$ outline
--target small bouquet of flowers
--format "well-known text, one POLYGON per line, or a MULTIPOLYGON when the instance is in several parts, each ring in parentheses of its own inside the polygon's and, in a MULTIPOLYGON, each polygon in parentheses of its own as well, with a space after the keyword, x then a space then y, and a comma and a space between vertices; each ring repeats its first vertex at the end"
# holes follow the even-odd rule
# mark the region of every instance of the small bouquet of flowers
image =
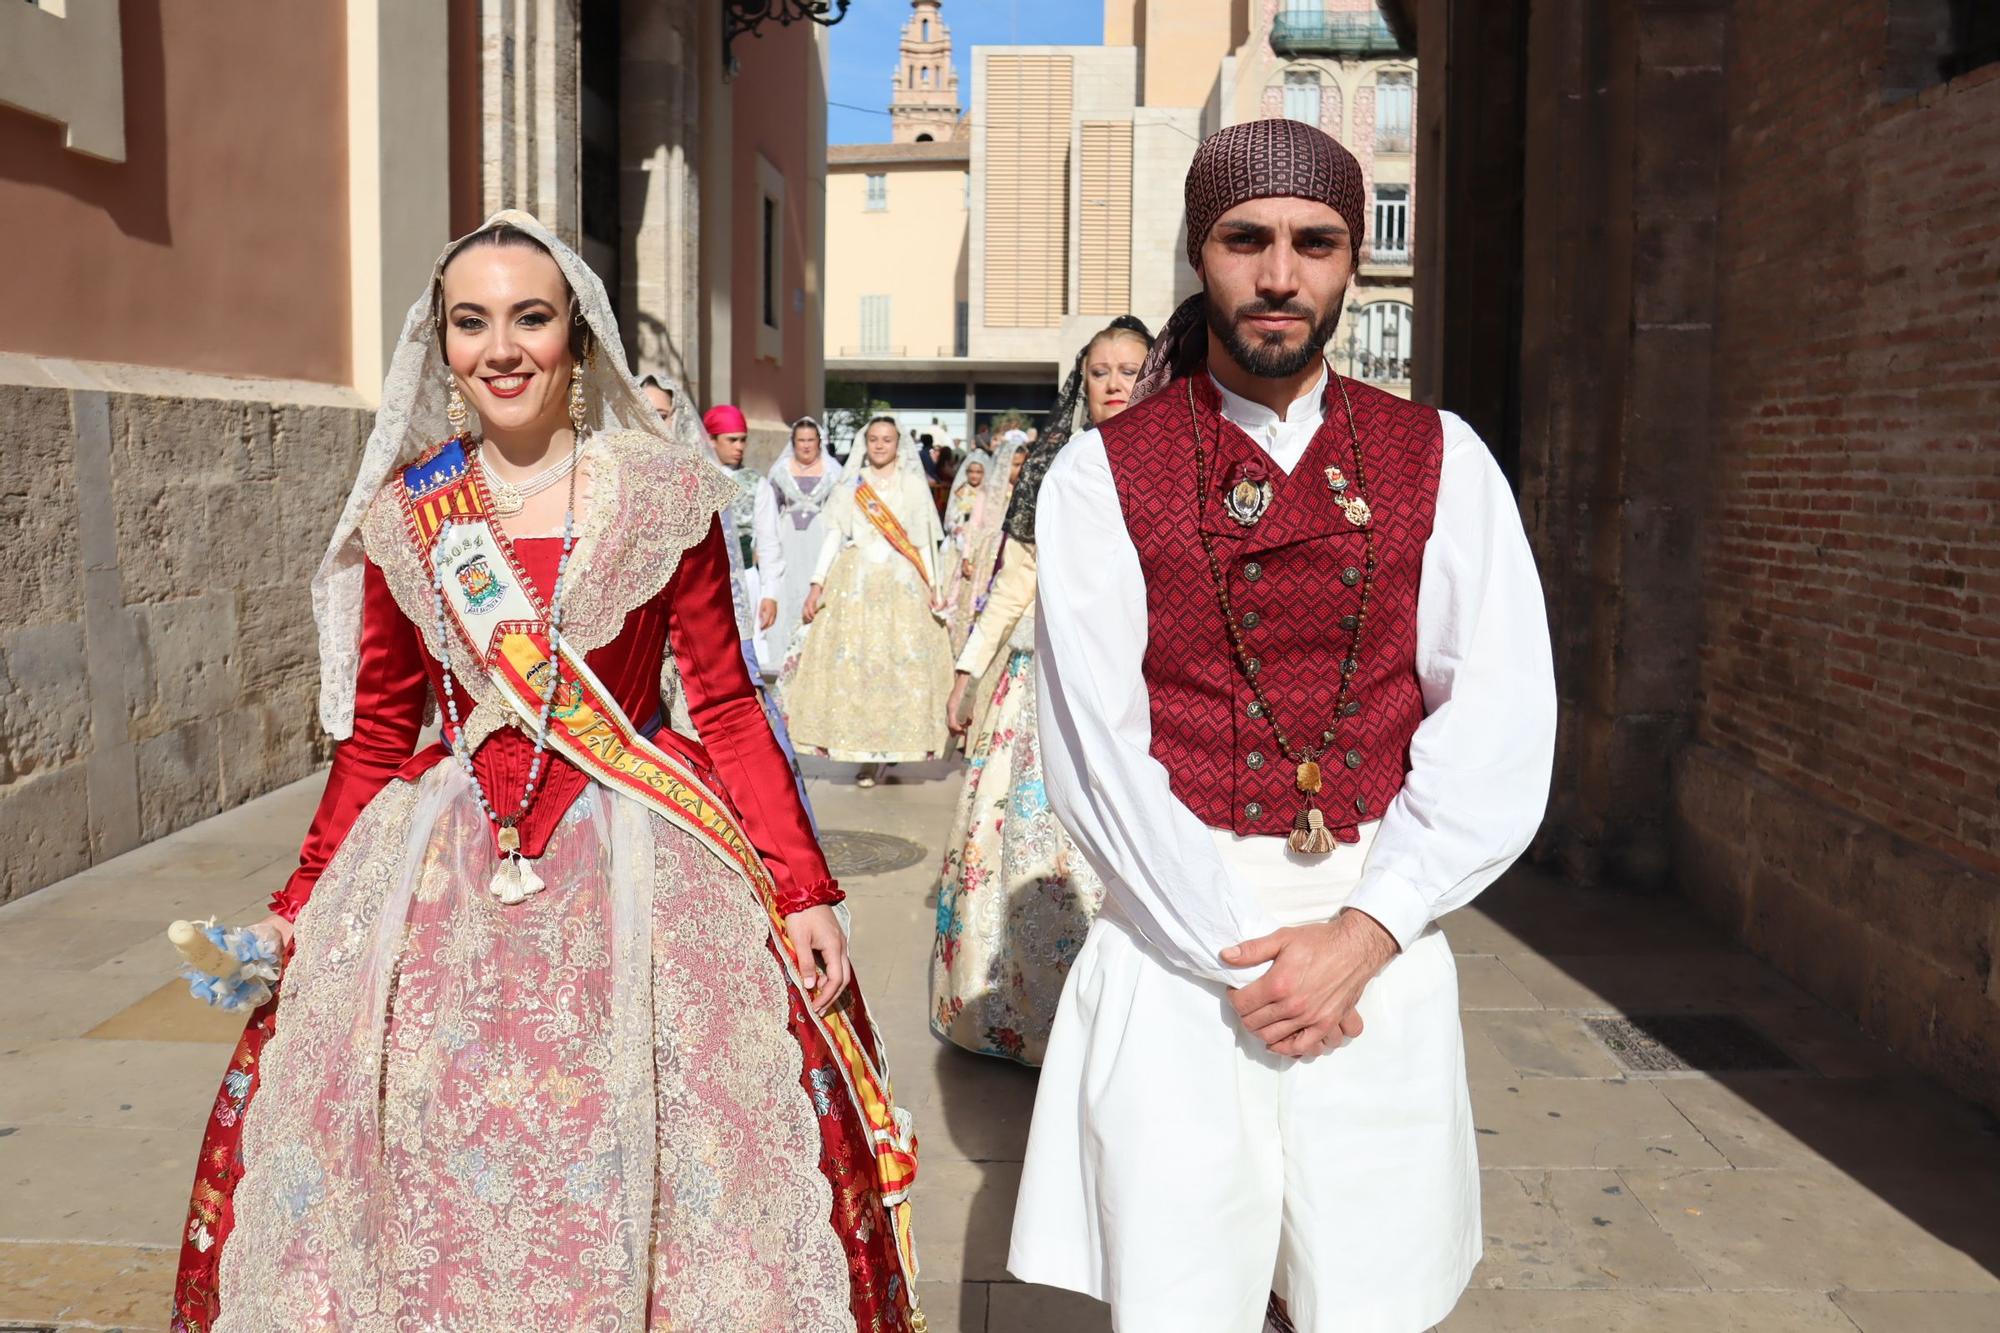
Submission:
POLYGON ((229 1011, 253 1009, 270 999, 283 966, 283 943, 275 932, 261 926, 221 926, 212 918, 205 921, 175 921, 167 934, 184 962, 179 974, 190 981, 191 995, 207 1004, 229 1011))

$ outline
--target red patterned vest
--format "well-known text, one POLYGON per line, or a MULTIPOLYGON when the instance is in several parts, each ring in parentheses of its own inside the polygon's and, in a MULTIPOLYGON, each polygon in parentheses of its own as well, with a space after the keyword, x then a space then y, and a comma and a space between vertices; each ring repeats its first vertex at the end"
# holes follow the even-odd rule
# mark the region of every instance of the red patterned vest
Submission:
MULTIPOLYGON (((1352 474, 1350 429, 1338 387, 1329 379, 1322 426, 1289 476, 1220 411, 1220 397, 1206 372, 1168 386, 1100 427, 1127 528, 1137 548, 1146 584, 1149 632, 1144 668, 1152 722, 1151 754, 1168 770, 1172 792, 1208 825, 1244 835, 1285 835, 1303 806, 1294 763, 1286 760, 1230 649, 1196 522, 1212 534, 1248 651, 1259 664, 1259 680, 1294 746, 1312 745, 1332 722, 1343 656, 1359 606, 1365 536, 1337 506, 1325 472, 1330 465, 1352 474), (1273 499, 1260 522, 1243 527, 1223 507, 1224 493, 1246 467, 1260 470, 1273 484, 1273 499), (1197 503, 1189 385, 1207 453, 1209 494, 1197 503)), ((1333 749, 1321 759, 1324 785, 1316 801, 1340 842, 1356 841, 1358 823, 1378 818, 1405 781, 1410 740, 1426 711, 1415 667, 1417 601, 1424 549, 1432 529, 1443 452, 1439 413, 1347 379, 1363 454, 1378 566, 1350 693, 1359 712, 1341 720, 1333 749)))

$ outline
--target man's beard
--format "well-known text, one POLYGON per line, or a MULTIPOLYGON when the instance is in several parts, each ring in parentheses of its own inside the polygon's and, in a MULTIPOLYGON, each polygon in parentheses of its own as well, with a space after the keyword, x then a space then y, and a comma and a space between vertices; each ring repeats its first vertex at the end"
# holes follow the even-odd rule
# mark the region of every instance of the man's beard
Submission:
POLYGON ((1325 318, 1313 323, 1309 337, 1298 347, 1286 347, 1281 335, 1249 334, 1238 321, 1255 315, 1282 314, 1314 321, 1313 308, 1297 300, 1275 305, 1260 299, 1245 303, 1229 314, 1220 309, 1212 295, 1205 295, 1204 306, 1209 329, 1221 340, 1234 362, 1250 374, 1264 378, 1283 379, 1297 374, 1319 356, 1340 322, 1344 300, 1343 292, 1325 318))

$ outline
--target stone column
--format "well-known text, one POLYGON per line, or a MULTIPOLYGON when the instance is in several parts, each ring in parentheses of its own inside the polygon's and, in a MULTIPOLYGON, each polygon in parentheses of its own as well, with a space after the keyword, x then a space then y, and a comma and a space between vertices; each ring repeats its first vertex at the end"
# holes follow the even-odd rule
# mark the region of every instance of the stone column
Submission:
POLYGON ((567 244, 580 245, 580 63, 578 0, 482 0, 480 15, 482 49, 484 212, 516 207, 531 212, 567 244))

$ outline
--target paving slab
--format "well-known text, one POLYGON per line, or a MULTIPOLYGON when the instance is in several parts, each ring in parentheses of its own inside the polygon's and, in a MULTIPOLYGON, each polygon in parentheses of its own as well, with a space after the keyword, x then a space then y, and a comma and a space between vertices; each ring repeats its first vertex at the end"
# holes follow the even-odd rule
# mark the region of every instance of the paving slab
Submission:
POLYGON ((1853 1325, 1824 1292, 1588 1292, 1517 1290, 1477 1290, 1468 1292, 1452 1315, 1438 1326, 1439 1333, 1853 1333, 1853 1325))
POLYGON ((1516 1077, 1616 1079, 1622 1075, 1622 1067, 1574 1014, 1558 1010, 1512 1010, 1469 1011, 1464 1018, 1468 1036, 1475 1032, 1488 1041, 1516 1077))
POLYGON ((1833 1301, 1851 1319, 1861 1333, 1991 1333, 2000 1327, 2000 1293, 1886 1292, 1841 1291, 1834 1294, 1833 1301))
POLYGON ((0 1329, 15 1324, 55 1324, 68 1327, 117 1328, 127 1333, 164 1328, 175 1276, 178 1249, 119 1245, 0 1242, 0 1329))
MULTIPOLYGON (((2000 1291, 2000 1281, 1983 1263, 1906 1216, 1863 1184, 1832 1171, 1724 1170, 1621 1171, 1625 1183, 1712 1288, 2000 1291)), ((1950 1200, 1959 1183, 1946 1175, 1906 1181, 1912 1198, 1929 1192, 1938 1207, 1956 1215, 1936 1219, 1991 1258, 2000 1246, 2000 1218, 1993 1215, 1990 1198, 1950 1200)))
POLYGON ((1724 1159, 1649 1081, 1560 1079, 1522 1079, 1507 1085, 1484 1085, 1473 1089, 1474 1116, 1481 1162, 1487 1167, 1555 1169, 1725 1165, 1724 1159))
POLYGON ((1475 1287, 1578 1289, 1621 1288, 1700 1288, 1703 1280, 1614 1171, 1602 1170, 1514 1171, 1482 1170, 1482 1210, 1487 1252, 1471 1283, 1475 1287))
POLYGON ((1110 1333, 1109 1307, 1079 1294, 1045 1286, 1009 1283, 994 1285, 990 1290, 988 1333, 1110 1333))

